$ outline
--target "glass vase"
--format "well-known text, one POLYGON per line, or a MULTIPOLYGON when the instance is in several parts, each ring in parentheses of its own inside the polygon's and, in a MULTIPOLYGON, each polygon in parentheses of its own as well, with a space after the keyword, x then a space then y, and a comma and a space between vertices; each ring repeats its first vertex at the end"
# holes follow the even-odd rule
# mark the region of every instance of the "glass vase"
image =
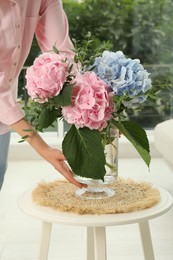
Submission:
POLYGON ((110 184, 114 183, 116 180, 118 176, 118 142, 119 134, 118 130, 113 129, 112 133, 111 134, 111 143, 108 144, 104 146, 105 155, 106 159, 106 163, 105 167, 106 169, 106 173, 104 177, 104 182, 100 179, 96 179, 86 178, 75 175, 75 179, 82 183, 87 184, 87 188, 77 189, 75 194, 81 198, 88 199, 103 199, 111 197, 115 195, 115 190, 107 186, 110 184))

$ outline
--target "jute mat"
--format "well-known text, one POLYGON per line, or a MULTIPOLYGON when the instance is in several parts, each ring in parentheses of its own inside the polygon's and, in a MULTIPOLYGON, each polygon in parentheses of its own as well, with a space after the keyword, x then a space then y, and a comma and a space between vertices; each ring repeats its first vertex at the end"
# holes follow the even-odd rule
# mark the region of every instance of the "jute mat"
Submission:
POLYGON ((160 195, 159 190, 148 183, 139 181, 135 181, 131 179, 126 179, 118 178, 114 184, 107 186, 115 189, 115 194, 113 197, 104 199, 82 199, 76 196, 75 193, 76 187, 72 184, 65 181, 56 181, 49 183, 39 183, 37 187, 33 190, 32 194, 32 198, 35 203, 39 205, 53 208, 62 211, 71 212, 79 214, 106 214, 125 213, 144 209, 149 208, 156 204, 160 199, 160 195))

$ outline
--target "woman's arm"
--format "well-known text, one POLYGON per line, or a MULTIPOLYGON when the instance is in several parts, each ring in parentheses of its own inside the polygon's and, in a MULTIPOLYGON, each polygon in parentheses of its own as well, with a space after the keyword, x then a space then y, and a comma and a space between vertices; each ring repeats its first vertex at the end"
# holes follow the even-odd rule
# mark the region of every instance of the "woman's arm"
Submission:
POLYGON ((65 162, 65 158, 62 152, 57 149, 50 147, 41 137, 32 127, 25 119, 21 119, 21 120, 15 123, 11 126, 21 137, 26 135, 26 129, 31 129, 32 131, 31 132, 27 132, 28 137, 26 139, 27 142, 35 149, 38 154, 46 160, 60 173, 70 182, 77 186, 77 187, 81 188, 87 185, 84 185, 78 182, 73 178, 73 174, 72 172, 65 162))

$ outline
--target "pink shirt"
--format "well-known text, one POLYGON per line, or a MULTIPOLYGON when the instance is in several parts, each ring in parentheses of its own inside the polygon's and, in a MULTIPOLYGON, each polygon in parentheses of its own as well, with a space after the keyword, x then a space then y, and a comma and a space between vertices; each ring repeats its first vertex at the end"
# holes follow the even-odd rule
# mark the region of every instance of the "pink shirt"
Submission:
POLYGON ((42 51, 51 50, 53 45, 56 43, 56 47, 61 51, 69 51, 73 47, 68 35, 68 22, 65 13, 64 13, 61 0, 16 0, 12 1, 8 0, 0 0, 0 134, 6 133, 9 129, 10 125, 18 121, 24 117, 24 113, 17 101, 17 80, 21 70, 30 50, 34 34, 35 33, 40 47, 42 51))

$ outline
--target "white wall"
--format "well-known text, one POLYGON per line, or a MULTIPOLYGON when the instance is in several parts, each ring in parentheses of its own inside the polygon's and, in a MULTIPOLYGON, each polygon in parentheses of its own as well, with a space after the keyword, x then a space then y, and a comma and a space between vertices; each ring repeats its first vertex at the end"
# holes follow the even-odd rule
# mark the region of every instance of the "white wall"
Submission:
MULTIPOLYGON (((19 140, 20 142, 20 136, 15 133, 12 133, 11 140, 9 155, 9 159, 12 160, 35 160, 42 159, 27 142, 22 143, 18 143, 19 140)), ((137 152, 130 142, 123 136, 122 136, 119 141, 119 158, 138 158, 139 156, 137 152)), ((41 134, 41 135, 46 142, 51 146, 61 149, 61 147, 62 137, 58 137, 56 132, 48 132, 41 134)), ((154 140, 153 131, 148 131, 147 133, 149 140, 150 144, 150 148, 152 157, 161 157, 161 156, 155 147, 154 142, 154 140)))

